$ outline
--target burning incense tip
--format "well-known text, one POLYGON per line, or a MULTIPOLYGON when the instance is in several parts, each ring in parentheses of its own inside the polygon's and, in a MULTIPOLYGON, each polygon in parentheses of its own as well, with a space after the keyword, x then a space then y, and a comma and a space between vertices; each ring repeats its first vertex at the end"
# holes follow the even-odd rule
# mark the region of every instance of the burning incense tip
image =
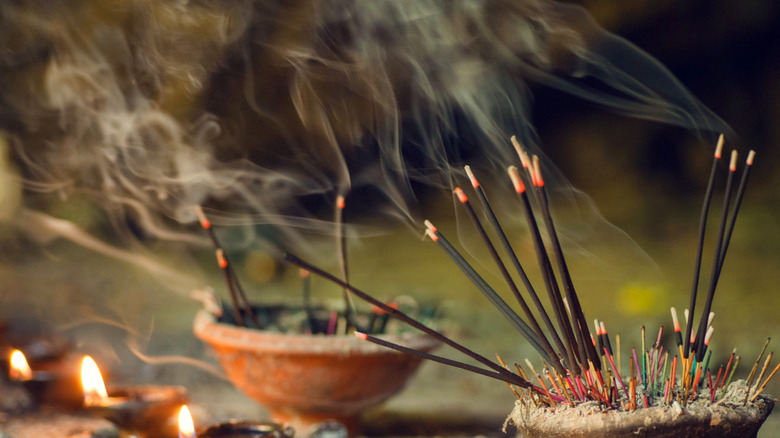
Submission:
POLYGON ((706 333, 704 340, 704 345, 708 346, 714 331, 714 327, 710 326, 706 333))
MULTIPOLYGON (((381 315, 390 313, 385 310, 379 306, 373 305, 371 309, 371 310, 374 314, 381 315)), ((395 310, 399 310, 399 307, 397 303, 388 303, 387 306, 395 310)))
POLYGON ((725 141, 724 135, 720 133, 720 135, 717 142, 715 154, 714 155, 716 159, 720 159, 722 155, 722 151, 725 141))
POLYGON ((676 309, 675 307, 671 307, 671 314, 673 319, 674 329, 677 332, 681 331, 681 329, 676 309))
POLYGON ((515 190, 517 193, 521 193, 525 192, 525 186, 520 176, 518 168, 515 166, 510 166, 507 171, 512 182, 515 190))
POLYGON ((336 200, 336 205, 338 209, 343 210, 345 207, 345 200, 344 196, 340 195, 339 195, 336 200))
POLYGON ((354 334, 356 337, 362 340, 367 340, 368 337, 367 334, 361 332, 355 331, 354 334))
POLYGON ((731 155, 729 167, 730 172, 735 172, 737 168, 737 158, 738 154, 736 150, 732 150, 731 155))
POLYGON ((302 268, 300 269, 299 270, 299 276, 304 279, 309 278, 310 276, 310 272, 307 270, 302 268))
POLYGON ((228 264, 227 260, 225 257, 224 252, 221 248, 216 250, 216 256, 219 266, 223 269, 227 268, 228 264))
POLYGON ((203 211, 201 206, 195 206, 195 211, 198 218, 201 226, 205 229, 210 229, 212 224, 211 223, 205 215, 203 211))
POLYGON ((751 166, 752 166, 756 152, 754 150, 750 150, 747 157, 746 164, 746 165, 751 166))
POLYGON ((425 235, 429 236, 434 242, 438 241, 438 236, 435 235, 435 232, 430 230, 431 229, 426 229, 425 231, 425 235))
POLYGON ((425 220, 424 223, 425 225, 428 229, 429 230, 434 233, 438 230, 437 229, 429 220, 425 220))
POLYGON ((476 188, 480 185, 474 174, 470 167, 471 166, 466 165, 464 168, 471 183, 473 188, 476 188))
POLYGON ((461 203, 465 203, 468 202, 468 198, 465 194, 460 187, 456 187, 454 191, 458 198, 461 203))
POLYGON ((540 167, 540 161, 538 156, 534 156, 533 159, 534 184, 539 187, 543 187, 544 183, 541 172, 540 167))

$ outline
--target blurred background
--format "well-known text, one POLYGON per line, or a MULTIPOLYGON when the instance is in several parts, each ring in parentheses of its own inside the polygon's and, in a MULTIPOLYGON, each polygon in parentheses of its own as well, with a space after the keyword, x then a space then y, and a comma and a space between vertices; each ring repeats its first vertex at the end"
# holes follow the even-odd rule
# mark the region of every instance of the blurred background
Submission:
MULTIPOLYGON (((431 241, 422 239, 421 219, 430 219, 466 253, 492 285, 501 280, 450 189, 468 185, 461 166, 473 165, 537 285, 532 247, 505 175, 505 166, 517 163, 507 135, 516 134, 532 152, 541 154, 569 262, 587 318, 602 318, 627 349, 639 345, 642 324, 654 335, 661 324, 672 343, 669 307, 687 308, 694 266, 699 215, 717 133, 726 133, 726 151, 737 148, 741 167, 750 148, 758 153, 712 310, 716 313, 713 363, 725 363, 734 347, 743 358, 737 375, 746 375, 766 339, 780 332, 775 286, 780 278, 780 218, 777 163, 780 158, 780 57, 779 6, 770 1, 594 1, 459 3, 387 18, 394 8, 366 11, 333 1, 332 10, 291 2, 143 2, 13 2, 0 6, 0 169, 0 242, 0 317, 14 334, 49 330, 63 333, 81 349, 102 357, 119 381, 162 381, 185 384, 213 417, 263 417, 264 411, 212 373, 214 360, 190 330, 201 292, 210 287, 227 296, 207 240, 197 226, 192 207, 201 203, 216 225, 251 297, 260 300, 297 300, 299 275, 278 259, 282 250, 298 251, 332 273, 337 271, 331 219, 336 194, 346 195, 351 282, 381 298, 409 296, 420 302, 438 302, 452 336, 489 357, 494 353, 518 362, 535 354, 431 241), (605 32, 565 4, 582 7, 605 32), (431 43, 414 44, 428 28, 431 43), (183 358, 203 360, 196 367, 183 358)), ((406 391, 375 414, 374 423, 399 425, 422 410, 445 417, 468 411, 473 423, 498 430, 514 398, 502 385, 428 363, 406 391)), ((702 282, 706 285, 725 178, 725 164, 720 167, 703 259, 702 282)), ((337 298, 341 291, 315 279, 315 292, 323 299, 337 298)), ((780 425, 773 417, 758 436, 775 436, 780 425)), ((780 381, 766 392, 780 394, 780 381)))

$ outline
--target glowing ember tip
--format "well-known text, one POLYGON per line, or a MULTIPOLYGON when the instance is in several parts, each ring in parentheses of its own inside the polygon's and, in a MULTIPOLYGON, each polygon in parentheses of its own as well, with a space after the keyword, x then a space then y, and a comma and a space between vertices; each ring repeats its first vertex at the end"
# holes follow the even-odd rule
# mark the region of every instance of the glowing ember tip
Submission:
POLYGON ((732 172, 736 171, 737 167, 737 158, 738 154, 736 150, 732 150, 731 155, 731 157, 729 166, 729 170, 732 172))
POLYGON ((355 331, 354 333, 356 337, 362 340, 367 340, 367 334, 361 332, 355 331))
POLYGON ((437 230, 437 229, 429 220, 425 220, 424 223, 425 225, 430 231, 435 233, 437 230))
POLYGON ((185 404, 181 408, 179 416, 179 438, 197 438, 192 417, 188 408, 185 404))
POLYGON ((752 166, 756 152, 754 150, 750 150, 747 157, 746 163, 748 166, 752 166))
POLYGON ((715 158, 720 159, 722 155, 722 150, 724 145, 725 139, 723 134, 720 134, 720 135, 717 142, 715 154, 714 153, 715 158))
POLYGON ((195 206, 195 210, 201 226, 202 228, 207 229, 211 228, 211 223, 205 215, 205 214, 200 206, 195 206))
POLYGON ((224 251, 221 249, 217 249, 216 252, 216 256, 219 266, 223 269, 227 268, 228 264, 226 257, 225 259, 224 251))
POLYGON ((544 183, 541 172, 540 167, 540 161, 538 156, 534 156, 533 159, 534 184, 539 187, 543 187, 544 183))
POLYGON ((30 380, 34 377, 32 371, 23 353, 19 350, 14 350, 10 357, 10 376, 11 380, 24 381, 30 380))
POLYGON ((85 356, 82 362, 81 377, 85 403, 90 404, 100 400, 104 400, 108 398, 108 396, 101 374, 94 360, 89 356, 85 356))
POLYGON ((516 166, 510 166, 508 169, 508 173, 511 180, 513 184, 514 188, 517 193, 522 193, 525 191, 525 187, 520 176, 519 171, 516 166))
POLYGON ((674 330, 678 332, 682 330, 681 329, 676 309, 675 307, 672 307, 671 310, 674 326, 674 330))
POLYGON ((342 211, 345 207, 345 199, 343 196, 339 195, 337 198, 336 203, 338 209, 342 209, 342 211))
POLYGON ((714 327, 710 326, 706 333, 704 340, 704 344, 707 346, 708 346, 714 331, 714 327))
POLYGON ((471 166, 466 165, 464 168, 471 183, 473 188, 477 188, 480 185, 472 171, 470 167, 471 166))
POLYGON ((438 236, 436 236, 434 232, 429 229, 426 229, 425 231, 425 235, 429 236, 432 240, 432 241, 436 242, 438 240, 438 236))
POLYGON ((456 187, 454 191, 458 198, 461 203, 465 203, 468 202, 468 198, 462 190, 458 187, 456 187))
POLYGON ((299 275, 300 277, 305 279, 310 277, 310 272, 307 270, 302 268, 300 269, 299 270, 299 275))

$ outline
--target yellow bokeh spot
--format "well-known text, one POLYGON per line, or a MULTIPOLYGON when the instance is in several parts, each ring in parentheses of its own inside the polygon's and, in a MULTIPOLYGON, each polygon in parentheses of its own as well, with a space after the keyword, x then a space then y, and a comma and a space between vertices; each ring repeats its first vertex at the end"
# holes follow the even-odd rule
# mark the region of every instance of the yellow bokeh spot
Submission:
POLYGON ((666 300, 664 291, 660 286, 645 284, 634 283, 625 285, 618 293, 618 302, 620 311, 627 315, 631 315, 652 313, 658 311, 659 305, 663 305, 666 300))
POLYGON ((250 251, 247 256, 244 263, 244 268, 247 278, 251 281, 257 283, 267 283, 273 279, 277 271, 277 262, 270 254, 260 251, 250 251))

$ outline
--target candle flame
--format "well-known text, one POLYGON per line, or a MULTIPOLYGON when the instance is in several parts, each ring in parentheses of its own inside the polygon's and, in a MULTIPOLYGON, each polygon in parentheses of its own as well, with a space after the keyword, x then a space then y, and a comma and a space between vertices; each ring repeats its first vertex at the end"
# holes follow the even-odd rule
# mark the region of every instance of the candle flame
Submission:
POLYGON ((180 410, 179 419, 179 438, 197 438, 194 427, 193 419, 188 408, 185 404, 180 410))
POLYGON ((31 380, 33 376, 32 371, 23 353, 19 350, 14 350, 11 355, 10 360, 10 376, 12 380, 22 381, 31 380))
POLYGON ((108 399, 107 392, 100 372, 94 360, 89 356, 85 356, 82 362, 82 367, 81 376, 85 402, 88 405, 100 400, 108 399))

